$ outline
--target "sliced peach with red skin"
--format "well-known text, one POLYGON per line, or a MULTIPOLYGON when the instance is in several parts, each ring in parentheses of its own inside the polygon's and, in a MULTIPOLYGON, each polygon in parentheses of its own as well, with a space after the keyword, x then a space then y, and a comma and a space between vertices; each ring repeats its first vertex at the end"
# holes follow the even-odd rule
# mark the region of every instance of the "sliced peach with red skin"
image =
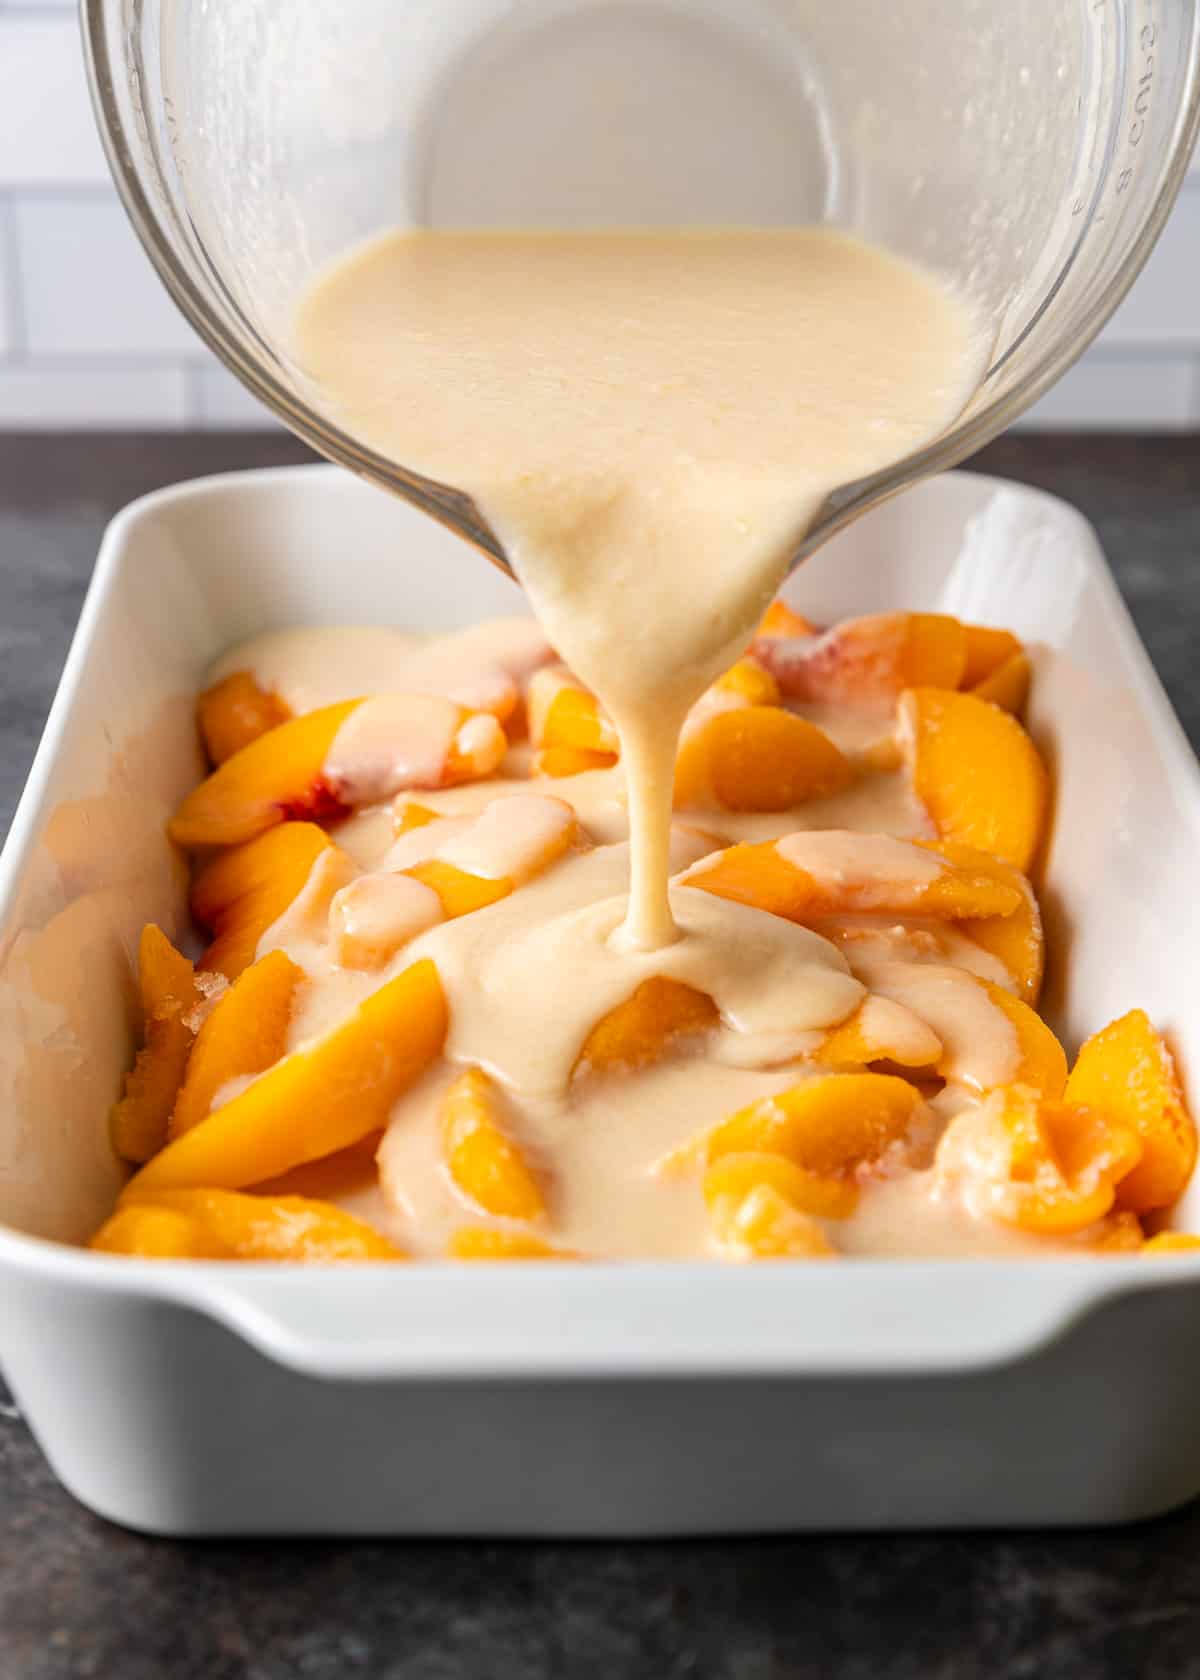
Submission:
POLYGON ((204 1231, 213 1245, 226 1249, 224 1257, 242 1260, 337 1264, 352 1262, 403 1260, 406 1255, 372 1226, 331 1203, 301 1196, 265 1196, 204 1187, 162 1192, 119 1211, 115 1219, 132 1214, 168 1213, 189 1221, 204 1231))
POLYGON ((756 638, 796 638, 818 635, 817 628, 804 616, 793 609, 781 598, 777 598, 768 608, 757 628, 756 638))
POLYGON ((527 1231, 516 1231, 497 1227, 468 1225, 460 1227, 452 1234, 448 1247, 448 1257, 459 1261, 534 1261, 579 1260, 584 1257, 574 1251, 557 1247, 527 1231))
POLYGON ((903 1079, 878 1073, 820 1075, 740 1110, 709 1133, 707 1155, 710 1164, 729 1154, 757 1153, 778 1154, 820 1178, 847 1175, 878 1160, 887 1151, 904 1140, 924 1108, 916 1088, 903 1079))
POLYGON ((989 859, 985 867, 944 856, 941 870, 930 870, 930 846, 883 836, 847 835, 847 865, 829 869, 830 841, 837 831, 824 831, 817 836, 789 835, 782 841, 737 844, 698 863, 682 877, 682 883, 801 923, 848 912, 943 917, 956 920, 1008 915, 1018 911, 1023 897, 1017 884, 1001 878, 989 859))
POLYGON ((581 748, 557 746, 540 748, 533 756, 530 775, 554 778, 564 778, 595 770, 609 769, 618 762, 618 755, 614 752, 589 751, 581 748))
POLYGON ((149 1160, 166 1142, 169 1119, 185 1074, 197 1030, 192 1014, 204 1000, 196 981, 193 964, 177 950, 155 924, 147 924, 140 937, 138 967, 143 1023, 143 1043, 132 1070, 126 1076, 123 1094, 111 1112, 110 1131, 114 1148, 121 1158, 138 1164, 149 1160))
POLYGON ((749 705, 717 712, 685 733, 677 759, 674 800, 677 808, 715 808, 736 811, 782 811, 843 790, 854 777, 850 765, 836 745, 816 725, 777 706, 749 705))
POLYGON ((268 731, 234 754, 187 796, 169 825, 169 837, 184 847, 227 846, 249 841, 267 829, 290 818, 337 818, 348 810, 324 776, 324 765, 340 727, 362 702, 353 700, 326 706, 294 718, 268 731))
POLYGON ((576 1062, 576 1070, 606 1071, 614 1068, 631 1069, 647 1066, 660 1058, 672 1041, 704 1032, 719 1024, 719 1011, 710 997, 683 982, 664 977, 653 977, 641 983, 630 998, 609 1012, 591 1030, 576 1062))
POLYGON ((1021 725, 1003 709, 973 695, 922 687, 910 689, 901 698, 898 713, 900 732, 915 791, 942 840, 961 843, 996 855, 1026 873, 1041 843, 1049 801, 1049 779, 1042 758, 1021 725))
POLYGON ((903 690, 919 686, 958 688, 967 665, 967 641, 965 629, 957 619, 944 614, 893 612, 846 620, 814 639, 786 640, 765 639, 754 644, 753 652, 775 676, 784 695, 790 699, 889 712, 903 690))
POLYGON ((501 1091, 482 1069, 472 1067, 456 1078, 444 1093, 438 1114, 445 1164, 453 1184, 466 1200, 489 1215, 521 1221, 533 1221, 545 1215, 545 1204, 539 1182, 509 1132, 501 1091))
POLYGON ((426 959, 414 964, 369 996, 349 1018, 320 1039, 277 1062, 242 1092, 170 1144, 132 1179, 123 1196, 126 1201, 144 1199, 149 1192, 200 1187, 240 1190, 347 1147, 386 1125, 393 1102, 442 1049, 447 1023, 446 1002, 434 963, 426 959))
POLYGON ((214 940, 201 959, 200 968, 220 972, 232 981, 254 961, 260 939, 302 891, 320 855, 335 848, 327 835, 315 824, 296 821, 283 824, 238 847, 223 852, 202 868, 193 881, 190 899, 192 913, 198 923, 212 932, 214 940))
POLYGON ((235 671, 202 692, 197 703, 197 723, 206 752, 215 768, 265 733, 287 721, 293 715, 287 704, 278 694, 263 690, 250 670, 235 671))
POLYGON ((137 1205, 119 1208, 90 1239, 89 1248, 96 1252, 140 1258, 166 1259, 223 1260, 235 1258, 234 1252, 202 1220, 167 1207, 137 1205))
POLYGON ((966 652, 966 659, 959 686, 965 690, 973 690, 1014 657, 1023 653, 1022 644, 1013 633, 1005 629, 966 624, 964 628, 966 652))
POLYGON ((1026 705, 1032 678, 1032 667, 1025 653, 1017 653, 974 687, 971 691, 978 698, 988 701, 1018 718, 1026 705))
POLYGON ((1185 1106, 1181 1085, 1171 1052, 1144 1012, 1135 1008, 1086 1040, 1065 1085, 1067 1101, 1089 1106, 1134 1130, 1143 1143, 1142 1161, 1118 1184, 1117 1206, 1139 1213, 1170 1206, 1185 1189, 1197 1159, 1197 1130, 1185 1106))
POLYGON ((296 989, 304 978, 303 971, 280 950, 274 950, 247 969, 219 999, 198 1031, 167 1131, 170 1139, 181 1135, 206 1118, 221 1087, 232 1080, 257 1075, 276 1062, 286 1049, 289 1022, 296 989))

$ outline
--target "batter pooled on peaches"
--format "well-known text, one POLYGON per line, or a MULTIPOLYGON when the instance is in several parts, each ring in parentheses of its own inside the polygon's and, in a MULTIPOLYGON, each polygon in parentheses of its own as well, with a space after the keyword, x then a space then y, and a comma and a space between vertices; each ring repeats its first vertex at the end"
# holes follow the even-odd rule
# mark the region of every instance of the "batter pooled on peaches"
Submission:
POLYGON ((1042 924, 1030 879, 1047 825, 1048 773, 1021 721, 1031 663, 1013 635, 938 614, 891 612, 819 629, 777 601, 744 653, 689 709, 675 762, 668 901, 677 937, 646 950, 622 938, 629 888, 627 785, 617 732, 594 694, 564 666, 530 619, 504 621, 433 639, 377 629, 282 632, 232 650, 199 700, 199 727, 212 770, 177 811, 170 836, 191 855, 196 962, 148 926, 138 956, 146 1039, 113 1116, 114 1145, 136 1170, 93 1247, 141 1256, 298 1260, 715 1257, 737 1260, 1155 1250, 1191 1239, 1146 1234, 1189 1181, 1197 1146, 1166 1045, 1137 1009, 1094 1034, 1073 1064, 1037 1010, 1043 955, 1042 924))

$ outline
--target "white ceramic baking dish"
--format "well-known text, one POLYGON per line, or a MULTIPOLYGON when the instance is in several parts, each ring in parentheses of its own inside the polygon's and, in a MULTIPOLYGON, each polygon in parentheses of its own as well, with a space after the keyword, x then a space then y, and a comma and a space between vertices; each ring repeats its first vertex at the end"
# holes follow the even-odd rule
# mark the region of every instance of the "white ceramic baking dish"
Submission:
MULTIPOLYGON (((96 1511, 139 1528, 170 1533, 624 1535, 857 1527, 1106 1522, 1152 1513, 1200 1492, 1200 1258, 842 1263, 830 1266, 679 1264, 370 1267, 342 1270, 122 1261, 69 1248, 105 1215, 121 1176, 107 1145, 107 1110, 132 1049, 131 951, 147 917, 185 933, 183 872, 162 839, 166 814, 199 772, 191 702, 205 664, 229 643, 273 624, 370 620, 443 628, 520 606, 514 587, 433 522, 328 468, 227 476, 160 492, 125 511, 110 528, 52 715, 0 869, 0 1361, 20 1404, 63 1483, 96 1511)), ((1088 524, 1053 498, 983 478, 955 474, 909 492, 834 540, 791 583, 791 597, 819 620, 886 606, 938 607, 1016 629, 1037 649, 1032 728, 1054 766, 1058 798, 1044 886, 1052 946, 1050 1012, 1069 1045, 1128 1006, 1143 1004, 1168 1031, 1185 1070, 1200 1078, 1200 965, 1193 893, 1200 829, 1197 767, 1131 626, 1088 524)))

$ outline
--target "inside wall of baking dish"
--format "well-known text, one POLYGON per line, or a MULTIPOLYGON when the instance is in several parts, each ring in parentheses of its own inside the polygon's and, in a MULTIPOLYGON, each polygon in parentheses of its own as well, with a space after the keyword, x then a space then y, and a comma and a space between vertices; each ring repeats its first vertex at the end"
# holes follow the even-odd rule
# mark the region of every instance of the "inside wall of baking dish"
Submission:
MULTIPOLYGON (((168 814, 201 773, 192 702, 210 659, 234 642, 272 626, 380 621, 437 630, 524 608, 517 588, 464 543, 412 509, 329 468, 231 476, 149 498, 115 523, 0 880, 0 1223, 67 1242, 84 1239, 109 1210, 124 1173, 108 1145, 107 1114, 135 1045, 134 951, 142 923, 151 919, 186 941, 185 869, 163 837, 168 814)), ((1200 845, 1200 798, 1195 765, 1133 638, 1088 526, 1066 506, 1032 492, 963 474, 921 486, 871 514, 831 542, 789 581, 788 598, 818 622, 889 607, 938 609, 1015 630, 1033 650, 1036 682, 1028 722, 1052 769, 1057 793, 1052 832, 1038 875, 1050 942, 1046 1009, 1069 1048, 1124 1009, 1141 1004, 1168 1031, 1195 1100, 1200 1072, 1200 970, 1190 889, 1200 845)), ((1179 1209, 1178 1223, 1200 1225, 1200 1192, 1179 1209)))

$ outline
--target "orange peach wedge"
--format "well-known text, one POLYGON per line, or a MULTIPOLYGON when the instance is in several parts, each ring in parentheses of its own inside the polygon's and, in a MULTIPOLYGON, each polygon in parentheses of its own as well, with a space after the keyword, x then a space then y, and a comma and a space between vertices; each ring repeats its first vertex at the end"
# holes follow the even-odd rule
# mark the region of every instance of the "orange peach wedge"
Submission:
POLYGON ((807 801, 841 791, 852 779, 851 767, 836 745, 815 725, 777 706, 752 704, 719 711, 684 732, 676 767, 674 803, 679 808, 769 812, 788 810, 807 801))
POLYGON ((966 624, 964 628, 966 648, 966 658, 960 684, 964 690, 974 690, 1013 658, 1023 652, 1022 644, 1009 630, 966 624))
POLYGON ((828 1068, 865 1067, 872 1063, 884 1061, 908 1068, 934 1068, 941 1057, 943 1046, 935 1032, 909 1008, 881 996, 868 996, 848 1019, 827 1033, 813 1059, 828 1068))
POLYGON ((1100 1112, 1080 1105, 1041 1100, 1027 1090, 1018 1088, 997 1093, 993 1099, 1009 1143, 1009 1181, 993 1187, 991 1204, 998 1217, 1036 1235, 1059 1236, 1077 1233, 1105 1217, 1113 1207, 1119 1182, 1135 1169, 1143 1151, 1137 1133, 1100 1112))
POLYGON ((794 1201, 795 1185, 781 1183, 790 1164, 777 1158, 775 1170, 761 1172, 755 1157, 733 1157, 731 1170, 720 1161, 706 1175, 704 1189, 712 1231, 719 1250, 729 1258, 743 1260, 827 1259, 837 1253, 818 1221, 802 1206, 808 1192, 801 1190, 801 1202, 794 1201))
POLYGON ((193 883, 190 900, 192 913, 198 923, 212 932, 214 939, 201 960, 201 968, 222 973, 232 981, 254 961, 260 939, 302 891, 319 857, 337 848, 316 824, 296 821, 283 824, 242 845, 223 852, 200 870, 193 883))
POLYGON ((903 1141, 925 1107, 917 1090, 903 1079, 879 1073, 820 1075, 748 1106, 709 1133, 707 1156, 710 1164, 732 1154, 778 1154, 817 1178, 838 1178, 875 1162, 884 1152, 903 1141))
POLYGON ((535 748, 566 748, 610 754, 619 753, 619 742, 615 728, 592 693, 575 679, 564 666, 550 666, 536 671, 530 680, 527 702, 530 740, 535 748))
POLYGON ((577 1059, 576 1072, 641 1068, 659 1059, 673 1041, 707 1031, 719 1023, 719 1011, 709 996, 682 982, 664 977, 653 977, 641 983, 628 1000, 614 1008, 592 1028, 577 1059))
POLYGON ((757 628, 756 638, 795 638, 817 635, 817 629, 808 619, 793 609, 781 598, 777 598, 768 608, 757 628))
POLYGON ((158 1192, 153 1198, 120 1208, 91 1242, 94 1249, 159 1257, 165 1244, 170 1255, 181 1258, 180 1239, 167 1220, 182 1221, 194 1235, 189 1239, 196 1248, 207 1247, 209 1252, 190 1252, 185 1257, 336 1264, 405 1259, 403 1252, 371 1226, 330 1203, 298 1196, 269 1197, 205 1188, 158 1192))
POLYGON ((1015 914, 1024 900, 1018 883, 1002 878, 989 861, 983 866, 938 855, 931 846, 890 837, 833 831, 791 834, 779 841, 739 844, 702 860, 681 877, 681 883, 803 923, 843 913, 911 914, 954 919, 985 918, 1015 914))
POLYGON ((139 942, 138 977, 143 1023, 143 1045, 125 1082, 124 1093, 112 1110, 110 1125, 112 1144, 122 1159, 139 1163, 149 1160, 166 1142, 168 1121, 191 1054, 197 1026, 192 1014, 203 1001, 192 963, 176 949, 154 923, 145 926, 139 942))
POLYGON ((242 1189, 349 1146, 385 1124, 394 1101, 440 1051, 446 1031, 447 1007, 435 966, 426 959, 411 966, 367 998, 348 1019, 326 1035, 275 1064, 238 1095, 171 1143, 132 1179, 124 1194, 125 1202, 144 1200, 149 1192, 200 1187, 242 1189))
POLYGON ((529 792, 504 796, 490 801, 465 831, 452 836, 433 857, 409 867, 402 873, 434 890, 446 918, 451 920, 505 898, 518 886, 543 872, 580 841, 580 828, 573 806, 552 795, 529 792))
POLYGON ((257 1075, 275 1063, 284 1054, 294 993, 305 975, 281 950, 274 950, 246 970, 218 1000, 198 1032, 168 1127, 169 1138, 179 1137, 206 1118, 221 1087, 231 1081, 257 1075))
POLYGON ((1006 915, 964 919, 958 929, 1002 962, 1013 979, 1020 997, 1031 1006, 1036 1005, 1044 969, 1044 936, 1039 906, 1030 882, 1018 869, 991 854, 960 844, 942 842, 930 847, 959 869, 982 875, 990 874, 1000 883, 1010 886, 1020 895, 1017 907, 1006 915))
POLYGON ((452 1082, 442 1099, 439 1116, 443 1152, 450 1179, 462 1196, 471 1204, 489 1215, 521 1221, 533 1221, 545 1215, 545 1202, 536 1177, 508 1131, 502 1096, 494 1081, 480 1068, 470 1068, 452 1082))
POLYGON ((169 825, 170 838, 185 847, 236 845, 290 818, 327 818, 345 814, 346 808, 324 776, 325 761, 341 726, 362 702, 354 700, 327 706, 294 718, 262 734, 221 763, 218 769, 188 795, 169 825))
POLYGON ((716 1202, 727 1198, 740 1203, 758 1186, 769 1186, 796 1210, 817 1218, 837 1220, 848 1218, 857 1206, 858 1186, 848 1178, 811 1172, 779 1152, 748 1152, 722 1154, 706 1167, 703 1182, 703 1194, 711 1212, 716 1202))
POLYGON ((1117 1206, 1139 1213, 1170 1206, 1187 1186, 1197 1158, 1197 1130, 1184 1105, 1182 1089, 1171 1053, 1143 1010, 1134 1009, 1085 1041, 1065 1086, 1067 1101, 1085 1105, 1134 1131, 1144 1145, 1141 1162, 1119 1183, 1117 1206))
POLYGON ((789 640, 767 638, 754 642, 753 653, 774 674, 785 697, 803 701, 843 705, 888 713, 903 690, 924 685, 956 689, 967 666, 967 636, 960 621, 945 614, 893 612, 846 620, 816 638, 789 640))
POLYGON ((231 674, 205 690, 197 701, 197 723, 206 752, 215 768, 270 730, 287 721, 293 714, 279 695, 261 689, 251 672, 243 670, 231 674))
POLYGON ((1021 725, 1003 709, 973 695, 947 692, 933 687, 912 688, 901 697, 899 712, 900 736, 918 799, 923 803, 940 837, 993 853, 1026 873, 1039 847, 1046 820, 1050 782, 1040 755, 1021 725))
POLYGON ((531 765, 531 775, 552 778, 563 778, 594 770, 610 769, 617 761, 617 754, 612 752, 601 752, 569 747, 557 746, 540 748, 534 754, 531 765))

